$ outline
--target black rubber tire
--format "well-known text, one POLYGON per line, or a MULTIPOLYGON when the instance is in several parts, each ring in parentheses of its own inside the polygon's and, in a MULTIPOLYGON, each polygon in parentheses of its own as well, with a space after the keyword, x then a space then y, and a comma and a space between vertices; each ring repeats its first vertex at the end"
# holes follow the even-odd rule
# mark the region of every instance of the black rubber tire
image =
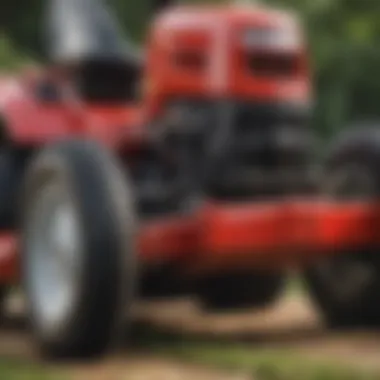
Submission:
POLYGON ((17 218, 18 203, 18 197, 23 178, 26 159, 26 155, 13 149, 6 147, 2 147, 0 150, 0 224, 0 230, 14 229, 17 218))
MULTIPOLYGON (((327 325, 334 328, 347 328, 380 326, 380 305, 378 301, 380 297, 380 258, 378 249, 369 247, 368 249, 339 252, 332 258, 325 259, 305 271, 305 276, 311 295, 325 319, 327 325)), ((336 194, 335 199, 339 201, 344 195, 355 199, 361 195, 368 199, 378 200, 380 193, 380 129, 372 129, 354 130, 344 134, 332 148, 326 160, 321 186, 324 193, 336 194), (339 182, 339 178, 347 178, 355 173, 351 180, 357 185, 361 186, 356 194, 352 193, 356 186, 343 182, 339 182), (363 181, 359 180, 357 175, 362 175, 363 181), (365 179, 362 174, 366 174, 365 179), (366 189, 363 187, 367 183, 366 189)))
POLYGON ((3 320, 5 312, 5 302, 8 292, 8 291, 7 287, 3 286, 0 286, 0 324, 2 320, 3 320))
POLYGON ((205 309, 215 311, 231 311, 248 308, 260 308, 268 306, 275 302, 281 294, 285 283, 285 276, 277 273, 238 273, 232 274, 217 275, 200 280, 197 286, 199 290, 198 293, 201 299, 202 304, 205 309))
POLYGON ((28 170, 25 182, 22 222, 22 259, 23 277, 28 307, 28 314, 32 331, 43 355, 55 359, 88 358, 101 355, 107 350, 120 333, 119 329, 125 321, 126 308, 132 303, 136 276, 136 260, 134 246, 135 221, 134 204, 127 177, 115 158, 108 152, 97 144, 86 141, 67 141, 48 147, 38 155, 28 170), (43 197, 43 190, 52 184, 59 184, 59 188, 68 196, 76 212, 84 248, 79 252, 83 261, 81 276, 77 275, 78 281, 74 291, 76 295, 68 315, 56 326, 47 332, 39 319, 38 307, 33 296, 31 276, 31 240, 29 232, 33 230, 33 209, 43 197))

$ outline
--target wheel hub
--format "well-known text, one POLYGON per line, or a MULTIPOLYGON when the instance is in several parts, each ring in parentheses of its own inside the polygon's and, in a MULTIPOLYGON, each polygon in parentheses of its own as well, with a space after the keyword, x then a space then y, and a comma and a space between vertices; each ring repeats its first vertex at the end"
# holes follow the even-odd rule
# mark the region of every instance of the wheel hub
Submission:
POLYGON ((70 315, 70 311, 75 303, 78 275, 80 268, 80 253, 82 252, 78 219, 72 201, 65 196, 63 191, 56 186, 50 186, 42 193, 31 213, 32 220, 30 224, 31 228, 27 236, 27 245, 28 264, 26 269, 31 291, 31 300, 34 304, 33 307, 38 316, 37 320, 43 324, 43 328, 49 330, 59 325, 70 315))

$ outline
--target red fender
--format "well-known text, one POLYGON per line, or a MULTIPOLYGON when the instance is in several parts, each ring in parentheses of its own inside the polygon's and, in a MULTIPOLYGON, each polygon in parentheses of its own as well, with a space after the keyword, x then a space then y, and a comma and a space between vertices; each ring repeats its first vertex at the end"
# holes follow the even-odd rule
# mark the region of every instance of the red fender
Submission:
POLYGON ((5 133, 10 139, 18 144, 25 145, 32 145, 41 144, 52 139, 56 139, 67 135, 69 131, 68 115, 62 107, 58 106, 48 106, 40 104, 34 100, 27 88, 21 81, 13 78, 7 78, 5 79, 0 79, 0 116, 6 129, 5 133))
POLYGON ((10 139, 20 145, 41 145, 52 141, 75 136, 84 136, 98 141, 110 147, 114 148, 124 144, 134 146, 146 138, 143 127, 142 113, 140 107, 124 105, 118 106, 90 106, 85 104, 63 103, 56 104, 44 103, 37 100, 28 85, 21 81, 13 78, 0 79, 0 116, 6 128, 5 132, 10 139))

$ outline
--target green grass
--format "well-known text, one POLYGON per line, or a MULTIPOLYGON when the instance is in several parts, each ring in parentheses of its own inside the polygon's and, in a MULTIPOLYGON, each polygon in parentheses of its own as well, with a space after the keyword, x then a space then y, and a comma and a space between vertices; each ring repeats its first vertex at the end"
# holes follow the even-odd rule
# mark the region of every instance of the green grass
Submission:
MULTIPOLYGON (((306 357, 300 353, 289 350, 261 349, 248 344, 238 343, 218 343, 202 341, 174 335, 161 334, 148 329, 135 344, 139 344, 134 348, 143 355, 155 356, 216 369, 246 374, 252 376, 252 380, 380 380, 380 373, 361 370, 353 367, 331 361, 313 359, 306 357)), ((0 380, 66 380, 58 370, 54 371, 41 367, 40 365, 11 360, 0 360, 0 380)))
MULTIPOLYGON (((182 342, 163 344, 157 341, 150 345, 149 353, 171 358, 192 364, 251 375, 253 380, 376 380, 380 378, 379 374, 354 370, 345 366, 316 360, 306 359, 300 354, 270 350, 260 350, 255 352, 252 348, 239 345, 224 345, 204 343, 182 342)), ((28 364, 12 361, 0 361, 0 379, 9 380, 63 380, 62 376, 52 374, 48 371, 35 365, 28 364)))
POLYGON ((6 360, 2 359, 0 362, 0 379, 3 380, 66 380, 61 376, 57 375, 37 364, 32 364, 14 360, 6 360))
POLYGON ((359 371, 337 363, 306 359, 300 354, 270 350, 263 350, 255 351, 254 349, 237 345, 231 346, 227 346, 211 344, 192 344, 186 343, 171 346, 158 348, 158 351, 166 355, 197 364, 228 370, 241 372, 252 375, 252 378, 256 380, 296 380, 300 379, 305 380, 375 380, 380 378, 380 374, 367 371, 359 371))
POLYGON ((133 337, 135 349, 141 348, 142 352, 197 365, 223 370, 251 375, 253 380, 380 380, 380 372, 376 372, 360 369, 354 364, 352 366, 337 362, 333 359, 321 359, 311 358, 298 351, 283 348, 279 349, 271 348, 260 348, 259 346, 241 342, 208 341, 201 338, 173 333, 161 332, 146 326, 140 326, 141 330, 134 339, 133 337))

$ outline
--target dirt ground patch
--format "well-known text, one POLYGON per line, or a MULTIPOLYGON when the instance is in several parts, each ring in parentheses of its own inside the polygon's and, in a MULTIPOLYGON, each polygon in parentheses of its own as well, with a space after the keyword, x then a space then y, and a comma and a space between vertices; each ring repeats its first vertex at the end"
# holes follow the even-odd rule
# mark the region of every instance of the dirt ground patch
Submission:
MULTIPOLYGON (((252 378, 244 373, 226 373, 187 363, 177 358, 159 354, 146 343, 144 335, 153 332, 158 336, 158 345, 165 346, 165 337, 170 336, 174 339, 186 341, 214 342, 220 344, 243 344, 255 353, 274 350, 278 352, 293 352, 301 357, 332 361, 359 368, 380 370, 380 333, 363 331, 355 332, 333 333, 325 331, 317 314, 306 298, 298 295, 284 298, 279 304, 266 310, 256 311, 248 310, 239 314, 219 315, 202 312, 192 300, 177 302, 164 302, 140 305, 136 306, 131 338, 119 352, 104 360, 93 364, 75 364, 59 369, 76 379, 111 380, 217 380, 244 380, 252 378)), ((23 358, 33 361, 38 360, 26 330, 21 308, 13 307, 13 312, 0 331, 0 358, 23 358)))
POLYGON ((174 360, 145 356, 147 357, 138 357, 126 359, 121 358, 109 360, 100 364, 89 366, 75 366, 69 370, 73 380, 93 379, 91 380, 251 380, 250 375, 227 373, 224 371, 220 371, 180 362, 174 360))

